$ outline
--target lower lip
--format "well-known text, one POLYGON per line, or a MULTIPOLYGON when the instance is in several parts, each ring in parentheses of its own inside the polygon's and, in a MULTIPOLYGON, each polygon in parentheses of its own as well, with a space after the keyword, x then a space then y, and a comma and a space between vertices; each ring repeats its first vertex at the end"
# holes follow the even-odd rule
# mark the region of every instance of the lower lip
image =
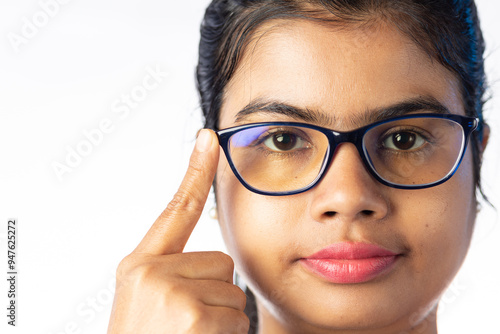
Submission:
POLYGON ((368 282, 388 272, 395 265, 397 258, 396 254, 395 256, 386 256, 358 259, 348 259, 344 260, 340 259, 301 259, 300 261, 307 269, 333 283, 343 284, 368 282))

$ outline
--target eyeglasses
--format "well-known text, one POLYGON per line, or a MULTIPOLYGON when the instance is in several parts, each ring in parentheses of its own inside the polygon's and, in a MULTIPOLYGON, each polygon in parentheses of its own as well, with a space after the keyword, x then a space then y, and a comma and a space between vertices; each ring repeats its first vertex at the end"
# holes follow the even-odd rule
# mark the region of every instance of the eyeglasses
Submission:
POLYGON ((351 143, 355 145, 368 171, 381 183, 387 186, 400 189, 423 189, 439 185, 451 178, 458 168, 466 150, 470 135, 478 126, 480 119, 452 114, 414 114, 408 116, 398 117, 374 123, 349 132, 339 132, 309 124, 290 122, 270 122, 250 124, 226 129, 217 132, 220 144, 235 175, 248 190, 263 195, 280 196, 297 194, 309 190, 321 180, 332 161, 337 147, 342 143, 351 143))

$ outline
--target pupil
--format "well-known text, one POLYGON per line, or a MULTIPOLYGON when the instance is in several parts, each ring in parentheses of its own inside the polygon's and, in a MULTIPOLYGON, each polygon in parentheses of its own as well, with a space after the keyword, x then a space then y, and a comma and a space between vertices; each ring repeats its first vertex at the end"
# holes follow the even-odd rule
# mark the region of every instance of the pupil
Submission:
POLYGON ((416 139, 416 135, 409 133, 398 133, 400 134, 395 134, 393 137, 393 141, 396 147, 401 150, 408 150, 412 148, 415 143, 416 139))
POLYGON ((285 151, 293 149, 295 145, 296 141, 296 137, 292 135, 288 134, 279 134, 274 137, 274 144, 277 149, 285 151))

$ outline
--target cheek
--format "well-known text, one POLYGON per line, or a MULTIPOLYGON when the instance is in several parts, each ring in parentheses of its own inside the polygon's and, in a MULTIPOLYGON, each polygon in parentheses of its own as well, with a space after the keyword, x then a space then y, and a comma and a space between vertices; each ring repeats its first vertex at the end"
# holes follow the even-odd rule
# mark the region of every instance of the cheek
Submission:
POLYGON ((256 194, 249 191, 236 179, 225 160, 220 161, 216 181, 219 224, 226 246, 235 263, 236 269, 248 284, 268 285, 279 284, 279 275, 286 271, 290 260, 297 252, 297 239, 294 235, 298 224, 303 221, 302 217, 307 210, 304 202, 293 196, 283 197, 269 197, 256 194))
POLYGON ((395 220, 401 222, 401 228, 406 236, 411 250, 410 257, 414 272, 428 280, 433 281, 436 287, 448 285, 459 269, 467 253, 472 235, 476 213, 472 167, 470 154, 468 155, 454 176, 447 182, 439 186, 425 190, 421 190, 409 193, 396 207, 396 215, 401 218, 395 220))

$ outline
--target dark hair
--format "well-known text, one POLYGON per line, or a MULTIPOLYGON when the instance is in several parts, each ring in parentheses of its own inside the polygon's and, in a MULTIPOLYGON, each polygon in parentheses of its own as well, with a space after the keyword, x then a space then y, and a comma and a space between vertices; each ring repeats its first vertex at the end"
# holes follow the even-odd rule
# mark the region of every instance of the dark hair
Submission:
POLYGON ((480 183, 481 152, 480 148, 484 123, 482 113, 486 86, 483 55, 485 47, 474 0, 296 0, 214 0, 207 9, 201 28, 201 37, 199 49, 199 62, 197 68, 197 84, 201 101, 201 106, 205 119, 205 127, 217 130, 220 111, 226 86, 234 74, 245 48, 256 29, 265 22, 275 19, 306 19, 320 22, 364 24, 382 19, 398 28, 401 32, 412 40, 432 58, 444 66, 458 77, 466 114, 481 118, 479 131, 474 132, 471 142, 474 165, 474 177, 477 190, 484 196, 480 183))

